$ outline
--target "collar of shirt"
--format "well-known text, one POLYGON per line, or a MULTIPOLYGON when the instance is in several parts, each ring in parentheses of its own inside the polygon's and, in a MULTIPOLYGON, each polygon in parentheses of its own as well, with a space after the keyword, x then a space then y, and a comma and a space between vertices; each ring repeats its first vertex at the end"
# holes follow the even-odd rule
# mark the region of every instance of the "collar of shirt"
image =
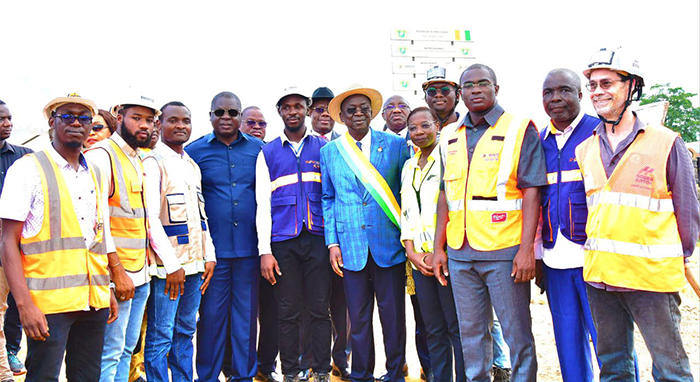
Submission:
MULTIPOLYGON (((361 150, 364 155, 369 159, 370 158, 371 146, 371 138, 372 130, 371 126, 368 130, 367 134, 359 141, 361 145, 361 150)), ((350 137, 356 142, 358 142, 351 136, 350 137)))
MULTIPOLYGON (((416 148, 416 152, 414 156, 409 159, 409 165, 408 163, 409 168, 414 169, 420 169, 418 164, 421 154, 421 148, 416 148)), ((439 151, 440 149, 438 144, 432 151, 427 160, 426 169, 430 163, 438 160, 439 151)))
MULTIPOLYGON (((51 143, 47 151, 51 156, 51 157, 59 168, 69 168, 73 171, 73 168, 61 154, 56 151, 51 143)), ((88 166, 86 160, 81 152, 79 155, 79 163, 80 167, 78 171, 83 170, 88 170, 88 166)))
POLYGON ((581 112, 578 115, 567 128, 563 131, 558 130, 554 125, 554 124, 550 119, 549 127, 546 131, 545 136, 545 140, 550 134, 559 135, 566 135, 570 134, 579 123, 582 119, 585 113, 581 112))
POLYGON ((312 135, 311 130, 313 130, 306 127, 303 128, 305 128, 305 132, 303 136, 299 142, 291 142, 284 131, 283 132, 280 136, 281 142, 283 146, 285 142, 286 142, 290 144, 293 144, 292 143, 297 145, 304 141, 309 135, 312 135))
MULTIPOLYGON (((505 111, 500 105, 501 104, 496 103, 492 109, 482 118, 488 125, 489 127, 493 127, 501 116, 505 111)), ((468 128, 471 128, 475 126, 472 122, 470 116, 470 111, 465 116, 460 126, 464 126, 468 128)), ((481 121, 477 121, 477 125, 478 123, 481 121)))
MULTIPOLYGON (((231 143, 232 146, 243 139, 248 140, 250 140, 251 136, 239 130, 238 133, 237 139, 231 143)), ((208 144, 210 143, 214 140, 221 142, 216 136, 217 135, 213 132, 208 135, 206 139, 208 144)))
POLYGON ((15 147, 11 144, 9 142, 5 141, 5 143, 0 151, 0 154, 3 154, 9 151, 13 153, 15 153, 16 152, 15 147))
POLYGON ((160 144, 162 145, 157 145, 157 147, 151 151, 159 154, 165 158, 175 157, 182 158, 182 159, 189 158, 189 156, 184 149, 182 154, 178 153, 171 148, 165 144, 160 144))
POLYGON ((393 131, 389 129, 387 124, 385 124, 383 128, 383 131, 391 133, 401 137, 408 136, 406 127, 405 127, 401 130, 398 132, 393 132, 393 131), (406 132, 406 134, 405 135, 402 133, 406 132))
POLYGON ((108 138, 113 140, 124 152, 124 153, 133 158, 134 157, 140 156, 140 151, 137 149, 132 148, 130 145, 128 145, 120 135, 115 133, 110 138, 108 138))

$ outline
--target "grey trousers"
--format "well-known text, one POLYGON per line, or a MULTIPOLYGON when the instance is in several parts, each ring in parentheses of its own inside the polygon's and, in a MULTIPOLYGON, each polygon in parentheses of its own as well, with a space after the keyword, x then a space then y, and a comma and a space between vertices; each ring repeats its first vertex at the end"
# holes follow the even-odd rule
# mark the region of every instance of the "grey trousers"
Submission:
POLYGON ((536 381, 537 363, 530 311, 530 283, 515 283, 511 275, 513 261, 462 261, 449 259, 449 270, 459 321, 461 341, 466 368, 467 380, 475 382, 491 382, 490 373, 493 355, 490 330, 493 322, 493 308, 502 326, 505 340, 509 347, 512 367, 511 381, 515 382, 536 381))

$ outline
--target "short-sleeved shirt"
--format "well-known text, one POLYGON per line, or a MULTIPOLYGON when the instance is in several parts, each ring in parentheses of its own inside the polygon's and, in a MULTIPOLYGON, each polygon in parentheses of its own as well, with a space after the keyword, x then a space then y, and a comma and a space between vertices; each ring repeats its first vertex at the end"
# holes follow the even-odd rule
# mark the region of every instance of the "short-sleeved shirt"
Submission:
POLYGON ((32 153, 34 151, 26 147, 13 145, 8 142, 6 142, 0 150, 0 194, 2 191, 5 180, 6 175, 9 168, 14 162, 20 158, 28 153, 32 153))
POLYGON ((258 243, 255 223, 256 217, 255 178, 256 160, 264 143, 257 138, 239 131, 237 139, 228 146, 220 141, 213 132, 202 137, 189 144, 185 149, 192 159, 199 165, 202 175, 202 188, 205 201, 205 210, 208 217, 209 229, 215 246, 217 259, 258 256, 258 243))
MULTIPOLYGON (((547 185, 546 172, 546 160, 536 127, 531 121, 528 126, 522 143, 517 174, 517 187, 520 189, 543 186, 547 185)), ((512 261, 520 245, 492 251, 479 251, 470 247, 466 234, 463 248, 456 250, 448 247, 448 256, 452 259, 462 261, 512 261)), ((459 126, 465 126, 467 142, 468 157, 470 161, 477 144, 488 128, 493 127, 504 112, 503 108, 497 103, 484 117, 475 124, 471 120, 469 112, 459 126)), ((441 181, 441 190, 444 190, 444 181, 441 181)), ((442 158, 446 158, 445 152, 442 158)))

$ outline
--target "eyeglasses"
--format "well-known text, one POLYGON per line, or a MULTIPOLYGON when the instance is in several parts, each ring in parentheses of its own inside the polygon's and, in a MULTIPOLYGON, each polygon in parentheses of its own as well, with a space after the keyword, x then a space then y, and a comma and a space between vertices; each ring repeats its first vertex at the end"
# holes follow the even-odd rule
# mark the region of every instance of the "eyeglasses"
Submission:
POLYGON ((101 131, 106 126, 99 124, 92 126, 92 131, 97 132, 101 131))
POLYGON ((81 125, 88 125, 92 123, 92 117, 90 116, 77 116, 70 114, 58 114, 54 116, 57 117, 61 119, 63 123, 68 124, 73 124, 76 120, 77 119, 81 125))
MULTIPOLYGON (((430 97, 435 97, 433 96, 437 95, 438 89, 434 87, 430 87, 426 89, 426 95, 430 97)), ((444 86, 438 90, 444 95, 442 96, 448 96, 452 90, 453 89, 449 86, 444 86)))
POLYGON ((240 113, 240 111, 236 109, 217 109, 211 112, 212 113, 217 117, 222 117, 227 112, 229 116, 233 118, 237 117, 240 113))
POLYGON ((409 131, 416 129, 420 126, 420 127, 422 130, 426 130, 430 128, 436 122, 424 122, 419 125, 409 125, 408 128, 409 131))
POLYGON ((599 86, 602 90, 607 90, 612 87, 614 83, 627 81, 625 80, 621 80, 617 79, 617 80, 604 79, 599 82, 594 81, 590 81, 586 84, 586 88, 591 92, 592 92, 596 91, 599 86))
MULTIPOLYGON (((361 113, 366 115, 370 115, 371 111, 371 107, 366 105, 362 105, 359 109, 361 113)), ((345 110, 348 115, 353 115, 357 112, 358 108, 356 107, 349 107, 345 110)))
POLYGON ((313 111, 319 114, 322 114, 330 109, 326 108, 328 107, 317 107, 312 109, 313 111))
POLYGON ((262 121, 246 120, 245 122, 247 126, 252 128, 253 127, 257 125, 258 125, 262 128, 266 128, 268 122, 262 121))
POLYGON ((403 112, 405 111, 406 112, 410 111, 410 109, 408 105, 404 104, 398 104, 398 106, 396 105, 388 105, 384 108, 384 112, 392 112, 397 109, 403 112))
POLYGON ((461 87, 463 90, 467 90, 468 91, 472 90, 476 87, 483 89, 488 87, 492 85, 489 81, 485 80, 481 81, 477 83, 467 82, 462 84, 461 87))

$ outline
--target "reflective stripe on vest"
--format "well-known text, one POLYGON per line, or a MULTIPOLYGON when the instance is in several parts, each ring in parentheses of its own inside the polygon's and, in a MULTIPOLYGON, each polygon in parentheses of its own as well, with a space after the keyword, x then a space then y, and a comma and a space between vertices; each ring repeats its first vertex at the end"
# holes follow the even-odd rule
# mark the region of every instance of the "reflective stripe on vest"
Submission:
POLYGON ((635 138, 608 179, 601 160, 599 136, 594 135, 577 147, 576 154, 584 177, 589 214, 586 228, 588 237, 585 245, 584 280, 591 282, 598 282, 617 287, 658 292, 677 292, 685 286, 683 251, 670 192, 667 188, 667 161, 677 134, 663 127, 648 127, 635 138))
MULTIPOLYGON (((299 175, 295 173, 290 175, 281 176, 271 181, 271 192, 273 192, 277 189, 281 187, 290 185, 298 183, 299 175)), ((303 172, 301 175, 302 182, 321 182, 321 176, 320 172, 303 172)))
POLYGON ((112 177, 115 189, 114 193, 110 198, 110 223, 113 240, 121 263, 128 272, 139 272, 146 264, 146 253, 148 247, 144 184, 139 175, 145 173, 139 157, 138 163, 139 167, 135 167, 120 147, 112 140, 108 138, 106 147, 113 165, 112 177))
POLYGON ((103 239, 103 224, 101 209, 102 176, 97 169, 88 166, 96 189, 97 223, 95 238, 89 249, 85 243, 82 231, 77 219, 71 197, 61 173, 57 166, 46 151, 40 151, 32 155, 36 161, 40 175, 44 200, 44 216, 40 230, 34 237, 20 238, 20 247, 25 278, 32 300, 44 314, 60 313, 83 310, 88 306, 100 309, 108 307, 110 297, 107 265, 106 246, 103 239))
POLYGON ((463 246, 466 233, 471 247, 478 250, 487 251, 511 247, 520 243, 522 224, 521 214, 522 206, 522 193, 517 187, 517 168, 524 134, 531 121, 527 119, 517 119, 505 112, 495 125, 487 129, 477 144, 471 163, 468 158, 466 137, 464 124, 447 138, 444 178, 446 199, 449 212, 447 235, 448 245, 456 250, 463 246))
MULTIPOLYGON (((580 181, 584 180, 583 179, 580 170, 567 170, 565 171, 561 171, 561 183, 580 181)), ((558 177, 556 172, 547 174, 547 181, 549 185, 558 184, 558 177)))

